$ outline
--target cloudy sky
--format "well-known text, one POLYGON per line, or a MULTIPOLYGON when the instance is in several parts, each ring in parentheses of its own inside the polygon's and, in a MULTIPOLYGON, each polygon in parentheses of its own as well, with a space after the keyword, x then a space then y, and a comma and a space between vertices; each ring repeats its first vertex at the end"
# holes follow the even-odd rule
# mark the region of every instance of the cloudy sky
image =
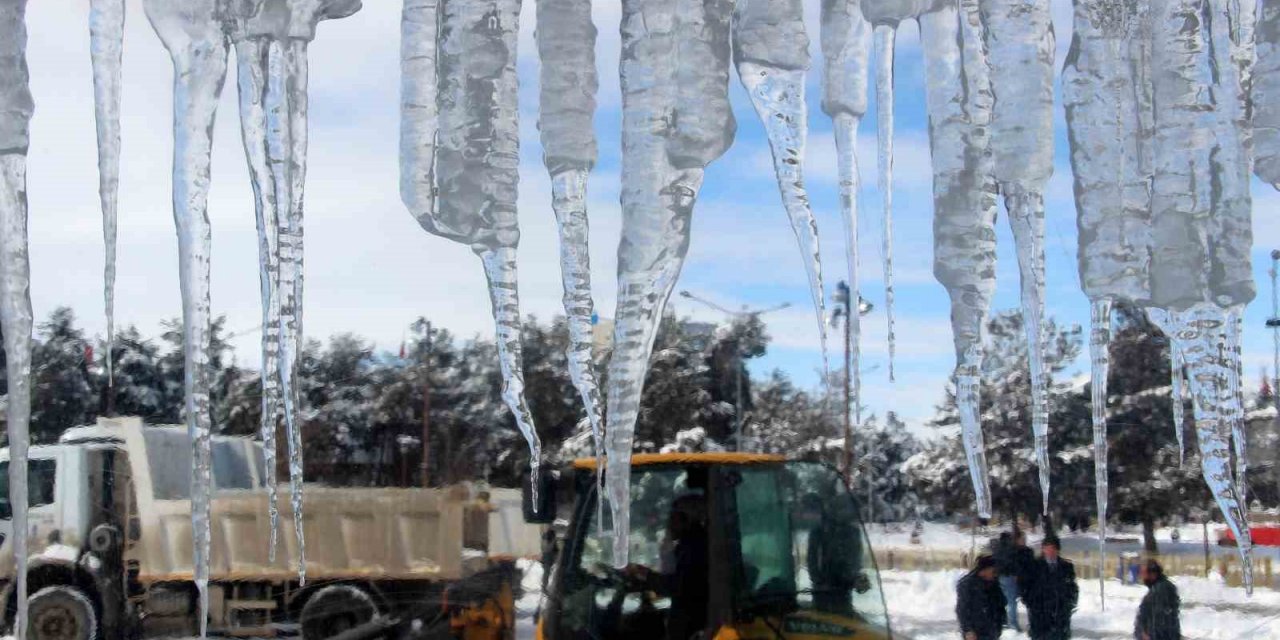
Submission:
MULTIPOLYGON (((379 349, 396 350, 410 321, 422 314, 466 337, 489 331, 488 303, 479 263, 467 248, 422 232, 398 198, 399 1, 369 0, 354 17, 323 24, 311 49, 310 156, 306 197, 306 329, 313 338, 350 330, 375 340, 379 349)), ((29 61, 36 104, 29 161, 33 298, 38 318, 60 305, 71 305, 90 332, 103 333, 101 221, 98 209, 95 140, 85 0, 35 0, 28 5, 29 61)), ((932 275, 930 170, 918 39, 914 24, 903 26, 898 48, 895 248, 899 381, 888 384, 873 111, 862 125, 861 287, 877 308, 864 322, 865 403, 875 412, 895 410, 917 426, 931 415, 953 363, 947 297, 932 275)), ((767 317, 775 345, 755 369, 782 368, 803 384, 816 385, 822 359, 803 266, 773 181, 769 152, 762 129, 735 76, 731 81, 739 128, 735 146, 710 168, 694 217, 692 249, 679 286, 729 307, 793 305, 767 317)), ((170 205, 171 71, 168 57, 145 19, 140 0, 129 0, 126 44, 117 322, 154 334, 161 320, 180 316, 175 239, 170 205)), ((250 330, 234 341, 239 364, 256 367, 259 308, 253 201, 239 137, 234 78, 228 79, 216 131, 210 214, 214 228, 213 305, 235 331, 250 330)), ((533 3, 524 3, 521 49, 521 292, 524 311, 545 318, 560 312, 556 233, 536 126, 538 64, 533 43, 533 3)), ((596 124, 602 159, 590 182, 594 287, 601 316, 612 316, 618 233, 620 95, 617 78, 619 2, 595 2, 601 89, 596 124)), ((1076 229, 1064 129, 1059 107, 1055 174, 1047 194, 1048 312, 1060 321, 1087 324, 1088 308, 1076 275, 1076 229)), ((831 123, 818 107, 818 73, 811 73, 807 183, 821 230, 828 290, 846 274, 831 123)), ((1280 198, 1268 187, 1255 185, 1255 270, 1261 294, 1246 316, 1246 384, 1253 386, 1270 358, 1270 336, 1262 327, 1268 308, 1267 253, 1280 243, 1280 198)), ((1018 276, 1011 235, 1001 216, 997 310, 1018 305, 1018 276)), ((1059 66, 1070 42, 1070 1, 1054 0, 1059 66)), ((717 313, 674 297, 676 312, 708 321, 717 313)), ((816 35, 817 1, 807 0, 816 70, 822 68, 816 35)))

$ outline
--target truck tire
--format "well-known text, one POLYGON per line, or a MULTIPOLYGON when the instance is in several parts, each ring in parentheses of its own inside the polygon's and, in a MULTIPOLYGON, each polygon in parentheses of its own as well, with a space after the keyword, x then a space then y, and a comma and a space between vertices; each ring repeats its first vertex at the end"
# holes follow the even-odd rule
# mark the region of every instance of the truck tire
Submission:
POLYGON ((97 620, 95 611, 91 601, 82 591, 74 587, 65 585, 44 587, 28 599, 28 638, 35 640, 93 640, 97 638, 97 620))
POLYGON ((377 607, 372 597, 364 590, 352 585, 338 584, 323 587, 307 600, 301 610, 300 623, 303 640, 321 640, 335 636, 342 632, 362 625, 373 620, 378 613, 377 607))

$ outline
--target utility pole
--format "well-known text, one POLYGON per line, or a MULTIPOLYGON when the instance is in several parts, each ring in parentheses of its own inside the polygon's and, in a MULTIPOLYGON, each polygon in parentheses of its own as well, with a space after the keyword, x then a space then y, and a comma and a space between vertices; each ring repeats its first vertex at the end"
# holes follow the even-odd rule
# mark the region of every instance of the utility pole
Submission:
POLYGON ((843 444, 844 448, 841 469, 848 484, 852 475, 853 457, 853 439, 852 435, 855 423, 860 423, 860 407, 855 399, 853 385, 855 365, 851 356, 853 344, 852 335, 853 329, 859 318, 871 312, 873 305, 859 296, 857 318, 851 312, 852 295, 850 286, 845 280, 837 283, 834 301, 836 305, 831 321, 832 326, 843 320, 844 363, 843 388, 844 403, 843 422, 844 429, 843 444))
MULTIPOLYGON (((737 356, 735 381, 736 389, 736 398, 734 422, 734 431, 732 435, 733 447, 734 451, 741 450, 741 441, 743 433, 745 407, 743 370, 745 366, 745 351, 740 339, 735 339, 737 356)), ((733 323, 745 322, 764 314, 784 309, 790 307, 790 303, 784 303, 771 307, 752 310, 745 305, 738 311, 731 310, 696 295, 686 290, 680 290, 680 296, 700 303, 714 310, 728 315, 733 323)))
POLYGON ((1266 322, 1266 326, 1272 329, 1274 350, 1273 363, 1273 380, 1272 389, 1273 400, 1277 409, 1276 423, 1280 423, 1280 295, 1278 291, 1277 283, 1280 272, 1280 248, 1271 251, 1272 265, 1269 273, 1271 278, 1272 310, 1271 316, 1266 322))
POLYGON ((423 398, 422 415, 422 486, 426 488, 430 487, 430 424, 431 388, 429 376, 430 368, 430 358, 432 350, 432 324, 427 320, 425 327, 424 348, 419 370, 421 378, 423 398))

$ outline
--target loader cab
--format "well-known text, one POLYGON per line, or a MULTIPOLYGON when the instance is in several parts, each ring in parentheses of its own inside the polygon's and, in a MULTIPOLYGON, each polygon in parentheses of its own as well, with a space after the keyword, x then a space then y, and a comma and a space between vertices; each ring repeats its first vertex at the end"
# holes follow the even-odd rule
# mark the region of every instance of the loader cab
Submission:
POLYGON ((606 508, 603 530, 599 523, 593 459, 576 462, 573 470, 576 501, 551 583, 541 631, 543 640, 732 638, 770 640, 816 640, 820 638, 889 639, 889 624, 872 551, 860 521, 858 507, 838 472, 824 465, 756 454, 642 454, 633 457, 629 557, 625 569, 614 568, 610 540, 601 532, 612 527, 606 508))

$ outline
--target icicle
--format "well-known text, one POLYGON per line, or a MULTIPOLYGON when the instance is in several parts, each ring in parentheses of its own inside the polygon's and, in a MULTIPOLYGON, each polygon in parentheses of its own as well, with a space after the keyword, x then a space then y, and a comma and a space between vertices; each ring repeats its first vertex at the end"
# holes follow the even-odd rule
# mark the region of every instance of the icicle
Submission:
POLYGON ((1048 393, 1043 351, 1044 284, 1044 188, 1052 172, 1053 140, 1053 66, 1055 43, 1048 0, 980 0, 990 66, 998 72, 990 76, 993 95, 992 146, 995 177, 1004 196, 1016 245, 1021 281, 1022 315, 1027 340, 1032 402, 1032 425, 1044 512, 1048 512, 1050 473, 1048 447, 1048 393))
POLYGON ((1255 152, 1253 171, 1259 178, 1276 188, 1280 188, 1280 2, 1262 2, 1256 32, 1256 61, 1253 66, 1249 86, 1252 111, 1251 116, 1253 148, 1255 152))
POLYGON ((503 396, 530 448, 531 473, 536 473, 540 463, 540 443, 524 398, 515 253, 519 237, 516 203, 518 175, 518 136, 515 62, 519 11, 519 0, 487 0, 483 2, 405 0, 402 17, 402 82, 401 195, 408 209, 428 232, 466 244, 480 257, 488 280, 504 381, 503 396), (494 64, 476 65, 473 54, 488 51, 494 64), (437 131, 466 132, 436 141, 437 131))
POLYGON ((876 24, 874 32, 874 43, 876 55, 877 134, 878 148, 877 162, 878 170, 878 186, 882 200, 882 229, 883 237, 882 254, 885 288, 885 310, 887 321, 888 369, 890 381, 895 381, 895 361, 896 341, 894 327, 893 234, 893 163, 894 109, 894 49, 897 25, 876 24))
POLYGON ((289 459, 291 500, 298 551, 299 582, 306 583, 306 554, 303 521, 303 467, 300 425, 301 395, 296 383, 303 340, 303 210, 307 149, 308 73, 307 50, 320 21, 347 17, 362 8, 359 0, 276 0, 258 9, 259 2, 250 1, 232 6, 221 16, 237 49, 242 135, 254 189, 259 241, 260 281, 263 309, 263 398, 261 430, 266 459, 271 531, 268 556, 274 561, 278 535, 278 511, 275 466, 277 417, 283 414, 289 459))
POLYGON ((192 489, 193 568, 199 599, 200 636, 206 636, 210 546, 209 514, 211 483, 211 435, 209 354, 211 324, 209 267, 211 237, 207 210, 213 125, 226 71, 227 43, 218 20, 214 0, 197 0, 179 5, 165 0, 145 0, 144 9, 151 24, 170 53, 174 67, 174 134, 173 207, 179 247, 179 275, 182 293, 186 407, 187 425, 193 448, 192 489))
POLYGON ((614 528, 613 565, 623 568, 628 560, 630 509, 630 458, 643 384, 658 325, 683 264, 689 245, 689 225, 705 167, 727 149, 736 130, 727 97, 729 4, 725 2, 693 2, 689 0, 624 0, 622 5, 620 73, 623 99, 622 236, 618 251, 618 298, 615 316, 614 352, 609 364, 606 441, 607 456, 606 482, 614 528))
POLYGON ((956 352, 956 395, 963 441, 975 494, 975 504, 979 517, 991 517, 991 497, 979 407, 985 323, 995 284, 995 203, 988 127, 991 116, 991 93, 977 0, 964 0, 956 7, 945 5, 920 17, 921 40, 932 44, 925 48, 926 100, 929 115, 934 184, 934 274, 947 290, 951 301, 951 319, 956 352))
POLYGON ((302 314, 303 310, 303 186, 305 179, 307 84, 306 42, 302 40, 271 41, 269 48, 267 104, 268 115, 267 148, 276 190, 279 263, 278 287, 280 344, 278 364, 290 476, 290 495, 298 551, 297 566, 300 583, 306 584, 305 534, 303 524, 303 468, 300 426, 301 395, 297 382, 299 361, 303 344, 302 314))
POLYGON ((591 286, 588 215, 586 205, 588 176, 597 159, 597 147, 593 123, 598 83, 594 53, 597 31, 592 21, 590 0, 538 0, 537 5, 537 37, 541 66, 539 127, 544 151, 544 160, 552 179, 552 202, 558 223, 564 307, 569 334, 569 343, 566 354, 570 377, 582 400, 592 433, 596 460, 598 523, 603 524, 603 505, 604 451, 601 396, 593 362, 593 304, 591 286))
POLYGON ((871 26, 863 17, 857 3, 846 0, 824 0, 822 4, 821 43, 824 58, 823 109, 833 120, 835 141, 837 150, 841 208, 845 231, 850 304, 849 324, 850 338, 849 362, 845 363, 851 374, 851 399, 854 427, 859 426, 861 415, 860 337, 861 333, 858 234, 858 202, 860 179, 857 152, 858 127, 867 110, 868 100, 867 96, 871 39, 871 26))
POLYGON ((767 2, 738 2, 734 8, 733 33, 733 55, 738 74, 766 131, 772 153, 775 173, 783 203, 800 247, 808 277, 822 345, 824 372, 827 368, 825 301, 817 226, 804 185, 803 167, 807 130, 807 115, 805 95, 805 77, 809 64, 808 40, 803 19, 803 3, 799 0, 771 0, 767 2))
POLYGON ((1184 382, 1185 376, 1184 365, 1180 351, 1170 346, 1171 360, 1171 400, 1174 428, 1179 454, 1179 465, 1182 466, 1185 460, 1185 395, 1184 382))
POLYGON ((1223 330, 1224 364, 1226 368, 1226 381, 1223 400, 1224 415, 1231 429, 1231 436, 1235 458, 1235 480, 1240 503, 1247 507, 1247 471, 1248 467, 1247 438, 1243 394, 1241 386, 1241 337, 1243 329, 1243 308, 1231 308, 1227 310, 1226 321, 1223 330))
POLYGON ((514 415, 517 427, 529 445, 532 471, 536 474, 541 460, 541 444, 533 422, 533 418, 525 399, 522 364, 521 323, 517 287, 516 252, 515 247, 504 247, 476 250, 483 264, 488 285, 496 328, 496 343, 503 380, 502 395, 505 402, 514 415))
POLYGON ((1098 574, 1101 601, 1105 609, 1105 567, 1108 503, 1108 461, 1107 416, 1110 329, 1111 299, 1103 298, 1092 301, 1090 344, 1091 372, 1091 400, 1095 473, 1095 492, 1099 526, 1098 541, 1099 549, 1098 574))
POLYGON ((107 376, 108 394, 113 393, 114 381, 113 347, 114 343, 114 290, 116 275, 116 241, 120 146, 121 64, 125 8, 124 0, 91 0, 89 21, 91 42, 90 47, 93 68, 98 148, 99 190, 103 220, 105 266, 104 271, 104 298, 107 327, 105 361, 107 376))
MULTIPOLYGON (((277 68, 275 82, 269 83, 272 61, 270 42, 264 37, 251 37, 258 34, 233 32, 238 68, 239 101, 242 139, 254 192, 257 233, 259 244, 259 268, 262 314, 261 368, 262 382, 260 433, 263 442, 265 477, 267 487, 270 530, 268 552, 269 562, 274 563, 278 544, 279 516, 276 464, 276 431, 282 402, 279 363, 280 341, 279 256, 278 232, 279 201, 273 171, 285 166, 268 149, 268 103, 277 111, 283 98, 276 94, 283 88, 277 68)), ((276 130, 279 126, 279 114, 272 121, 276 130)), ((274 61, 279 64, 278 52, 274 61)))
POLYGON ((1224 310, 1211 303, 1200 303, 1183 310, 1151 310, 1150 317, 1170 339, 1172 347, 1180 350, 1186 364, 1194 411, 1203 475, 1237 542, 1242 565, 1242 579, 1247 592, 1252 592, 1253 584, 1251 539, 1246 509, 1232 476, 1231 459, 1231 428, 1228 422, 1230 408, 1223 404, 1229 369, 1234 365, 1226 355, 1222 335, 1228 317, 1240 309, 1224 310))
POLYGON ((9 503, 12 509, 12 549, 14 565, 16 610, 13 629, 18 638, 26 637, 27 622, 28 508, 28 455, 31 400, 31 366, 33 314, 30 297, 30 273, 28 253, 26 178, 26 156, 29 144, 29 124, 34 107, 29 87, 29 77, 25 54, 27 39, 25 24, 26 0, 0 0, 0 330, 3 334, 6 358, 7 402, 7 440, 9 447, 9 503))

